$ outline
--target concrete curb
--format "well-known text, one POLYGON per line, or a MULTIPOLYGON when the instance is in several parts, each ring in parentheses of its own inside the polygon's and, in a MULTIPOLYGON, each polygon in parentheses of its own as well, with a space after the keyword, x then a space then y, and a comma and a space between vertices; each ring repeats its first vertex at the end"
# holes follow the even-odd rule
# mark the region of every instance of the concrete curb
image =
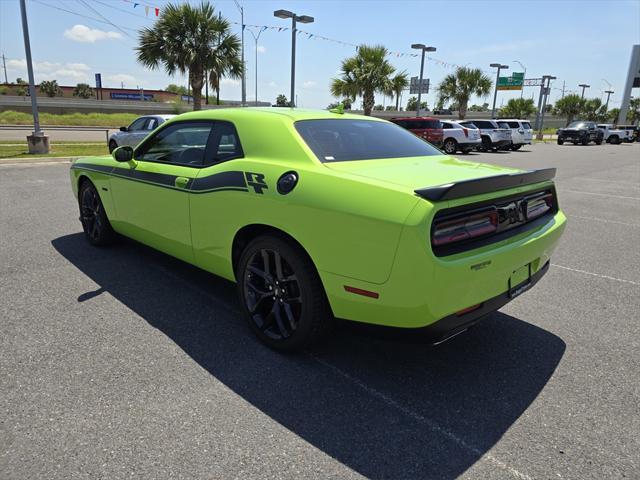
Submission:
POLYGON ((28 164, 33 163, 68 163, 83 157, 32 157, 30 158, 6 158, 0 159, 0 166, 3 165, 28 164))

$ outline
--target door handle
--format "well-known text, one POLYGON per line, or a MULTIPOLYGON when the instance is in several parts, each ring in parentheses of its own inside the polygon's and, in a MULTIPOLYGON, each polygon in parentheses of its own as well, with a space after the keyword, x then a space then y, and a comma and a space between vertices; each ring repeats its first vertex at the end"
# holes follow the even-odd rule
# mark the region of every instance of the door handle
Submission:
POLYGON ((188 186, 190 179, 186 177, 177 177, 175 180, 175 186, 181 188, 185 188, 188 186))

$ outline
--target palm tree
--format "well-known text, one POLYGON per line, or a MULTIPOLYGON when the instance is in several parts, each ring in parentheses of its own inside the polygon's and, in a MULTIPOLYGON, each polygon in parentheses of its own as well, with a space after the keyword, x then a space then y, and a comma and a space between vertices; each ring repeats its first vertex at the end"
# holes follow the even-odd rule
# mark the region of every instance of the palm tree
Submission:
POLYGON ((480 69, 476 68, 459 67, 454 74, 447 75, 438 86, 438 94, 440 102, 445 102, 452 101, 458 104, 458 115, 460 119, 464 119, 466 115, 468 103, 472 95, 480 97, 486 97, 490 92, 493 84, 491 78, 484 74, 480 69))
POLYGON ((555 115, 567 117, 566 125, 570 124, 576 116, 582 112, 585 101, 578 95, 574 94, 570 94, 556 101, 554 108, 555 115))
POLYGON ((194 98, 193 110, 201 110, 202 90, 205 81, 209 80, 218 93, 220 79, 226 76, 235 77, 242 75, 242 63, 239 57, 240 43, 237 36, 231 33, 229 22, 214 14, 214 7, 207 1, 203 1, 199 6, 193 6, 188 3, 178 5, 168 4, 164 9, 152 28, 145 28, 139 32, 139 44, 136 48, 138 62, 151 69, 163 67, 169 75, 180 74, 187 74, 194 98))
POLYGON ((391 79, 391 88, 396 100, 396 105, 395 110, 399 112, 399 107, 400 97, 403 90, 405 90, 409 83, 408 77, 405 71, 397 74, 391 79))
POLYGON ((509 100, 506 106, 501 109, 500 112, 501 117, 506 118, 526 119, 535 114, 536 112, 536 108, 533 99, 515 98, 509 100))
POLYGON ((334 97, 345 97, 355 100, 356 96, 361 96, 363 100, 364 115, 370 115, 375 103, 375 93, 378 92, 387 95, 392 95, 391 76, 396 70, 386 59, 387 49, 382 46, 373 46, 361 45, 356 55, 343 60, 341 66, 342 74, 341 78, 333 79, 331 86, 331 92, 334 97))

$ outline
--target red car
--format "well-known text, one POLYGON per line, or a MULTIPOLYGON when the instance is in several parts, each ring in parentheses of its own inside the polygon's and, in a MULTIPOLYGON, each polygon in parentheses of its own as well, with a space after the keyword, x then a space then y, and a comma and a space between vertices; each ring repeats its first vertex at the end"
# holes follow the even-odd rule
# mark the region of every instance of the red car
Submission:
POLYGON ((398 117, 390 119, 390 121, 410 131, 420 137, 435 145, 440 146, 443 141, 443 126, 440 120, 433 117, 398 117))

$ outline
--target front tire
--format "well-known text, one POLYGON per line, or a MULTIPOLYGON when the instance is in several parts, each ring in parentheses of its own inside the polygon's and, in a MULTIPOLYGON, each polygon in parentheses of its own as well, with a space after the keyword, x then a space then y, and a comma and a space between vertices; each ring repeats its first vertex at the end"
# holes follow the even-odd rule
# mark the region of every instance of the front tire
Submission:
POLYGON ((317 341, 327 333, 332 323, 332 315, 322 284, 313 264, 304 251, 292 241, 283 236, 268 234, 256 238, 247 245, 239 260, 236 276, 241 307, 251 329, 262 342, 273 349, 287 351, 300 349, 317 341))
POLYGON ((443 149, 447 154, 451 155, 455 154, 455 153, 458 148, 456 140, 452 138, 446 139, 443 145, 443 149))
POLYGON ((105 246, 114 242, 115 234, 111 226, 100 198, 97 190, 91 181, 86 180, 80 185, 79 197, 80 219, 86 239, 94 246, 105 246))
POLYGON ((109 151, 109 153, 112 153, 118 146, 116 141, 114 140, 110 140, 108 145, 109 151))
POLYGON ((557 139, 557 144, 559 145, 563 145, 564 141, 565 140, 559 137, 557 139))
POLYGON ((590 140, 586 137, 581 140, 581 144, 584 146, 588 145, 589 141, 590 140))

